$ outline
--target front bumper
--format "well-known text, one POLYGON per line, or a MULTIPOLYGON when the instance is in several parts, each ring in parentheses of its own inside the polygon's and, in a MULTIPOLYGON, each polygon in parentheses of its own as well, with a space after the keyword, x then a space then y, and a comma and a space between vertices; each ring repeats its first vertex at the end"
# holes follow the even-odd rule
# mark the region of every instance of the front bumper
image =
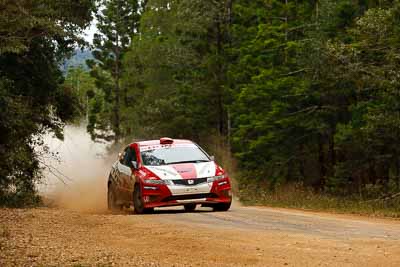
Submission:
POLYGON ((206 183, 190 186, 180 185, 182 186, 152 185, 142 184, 142 195, 145 208, 150 208, 182 205, 190 203, 201 204, 205 205, 209 204, 226 203, 231 202, 232 197, 230 179, 226 178, 210 183, 206 183))

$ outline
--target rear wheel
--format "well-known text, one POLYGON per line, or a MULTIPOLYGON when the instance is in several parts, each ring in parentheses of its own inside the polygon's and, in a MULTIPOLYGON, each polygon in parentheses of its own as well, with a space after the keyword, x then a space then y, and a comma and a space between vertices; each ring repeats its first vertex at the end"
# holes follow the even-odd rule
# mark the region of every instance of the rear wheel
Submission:
POLYGON ((227 202, 229 203, 222 203, 216 204, 213 208, 214 211, 227 211, 229 210, 231 206, 231 202, 227 202))
POLYGON ((195 210, 197 205, 195 204, 186 204, 185 203, 184 208, 186 212, 191 212, 195 210))
POLYGON ((154 210, 154 208, 146 208, 145 209, 140 186, 141 185, 135 185, 133 196, 134 212, 137 214, 141 214, 152 213, 154 210))

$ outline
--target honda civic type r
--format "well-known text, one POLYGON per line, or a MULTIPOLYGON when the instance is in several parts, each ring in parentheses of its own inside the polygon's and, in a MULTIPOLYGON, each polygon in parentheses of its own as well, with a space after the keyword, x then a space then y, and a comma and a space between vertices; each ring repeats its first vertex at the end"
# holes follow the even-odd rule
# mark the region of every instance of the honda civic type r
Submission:
POLYGON ((214 158, 210 156, 201 148, 191 141, 166 138, 158 140, 136 142, 127 146, 113 165, 108 180, 108 208, 112 210, 133 205, 135 213, 139 214, 153 211, 155 207, 162 207, 183 205, 186 211, 193 211, 198 204, 207 207, 211 207, 217 211, 226 211, 230 208, 232 199, 230 179, 225 171, 214 162, 214 158))

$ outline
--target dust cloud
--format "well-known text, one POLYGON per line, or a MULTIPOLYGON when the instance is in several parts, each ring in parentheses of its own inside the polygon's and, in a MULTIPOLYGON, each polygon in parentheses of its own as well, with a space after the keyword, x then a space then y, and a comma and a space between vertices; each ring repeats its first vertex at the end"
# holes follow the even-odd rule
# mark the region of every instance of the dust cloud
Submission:
POLYGON ((112 163, 115 161, 116 153, 109 153, 107 150, 107 144, 93 142, 87 133, 84 125, 77 126, 67 125, 64 130, 64 141, 61 141, 49 135, 45 137, 45 142, 53 153, 57 153, 57 160, 53 157, 47 157, 43 163, 45 168, 45 179, 43 184, 39 186, 39 191, 50 203, 62 208, 85 212, 105 212, 107 209, 107 180, 112 163))

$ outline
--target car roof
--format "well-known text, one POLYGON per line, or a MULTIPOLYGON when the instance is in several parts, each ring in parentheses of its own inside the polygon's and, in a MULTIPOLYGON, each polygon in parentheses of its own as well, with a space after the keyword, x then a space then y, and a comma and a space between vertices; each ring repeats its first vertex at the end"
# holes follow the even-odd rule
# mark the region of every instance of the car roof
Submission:
MULTIPOLYGON (((145 146, 160 145, 160 141, 159 139, 157 140, 152 140, 142 141, 134 142, 140 146, 145 146)), ((173 139, 173 144, 193 144, 193 142, 189 140, 183 139, 173 139)))

